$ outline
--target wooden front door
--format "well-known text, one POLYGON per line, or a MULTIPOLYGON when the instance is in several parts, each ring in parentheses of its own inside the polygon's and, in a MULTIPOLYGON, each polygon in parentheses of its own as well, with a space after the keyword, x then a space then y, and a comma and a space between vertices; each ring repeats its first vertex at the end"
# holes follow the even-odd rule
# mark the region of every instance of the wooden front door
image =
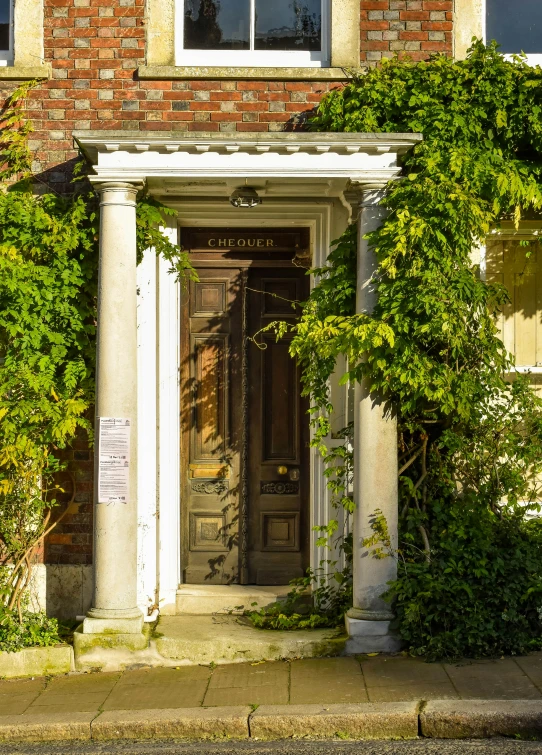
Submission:
POLYGON ((295 321, 300 309, 294 305, 308 296, 309 281, 305 269, 291 263, 298 250, 292 243, 287 256, 274 245, 274 252, 248 252, 227 248, 212 252, 201 249, 201 238, 183 234, 183 245, 190 250, 200 281, 191 283, 183 304, 181 337, 182 477, 183 578, 186 583, 245 584, 286 584, 294 577, 302 576, 308 565, 309 515, 309 442, 307 402, 301 398, 299 369, 289 354, 289 338, 277 342, 272 333, 257 334, 268 323, 279 320, 295 321))

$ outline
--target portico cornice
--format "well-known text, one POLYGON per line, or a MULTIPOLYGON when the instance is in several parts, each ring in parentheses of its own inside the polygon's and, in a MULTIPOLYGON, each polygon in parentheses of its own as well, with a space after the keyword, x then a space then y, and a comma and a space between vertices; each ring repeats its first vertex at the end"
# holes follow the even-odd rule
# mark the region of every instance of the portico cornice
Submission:
POLYGON ((297 180, 310 178, 323 180, 338 179, 362 184, 381 185, 398 176, 400 172, 399 158, 423 138, 418 134, 387 134, 383 133, 353 134, 289 132, 271 133, 252 133, 229 135, 203 134, 196 135, 130 132, 74 132, 74 138, 80 149, 94 166, 95 174, 90 181, 132 181, 152 179, 286 179, 297 180))

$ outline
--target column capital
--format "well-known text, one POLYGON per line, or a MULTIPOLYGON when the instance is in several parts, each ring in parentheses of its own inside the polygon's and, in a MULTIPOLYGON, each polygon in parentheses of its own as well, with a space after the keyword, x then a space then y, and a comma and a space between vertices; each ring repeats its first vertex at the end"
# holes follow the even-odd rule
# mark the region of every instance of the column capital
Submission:
POLYGON ((93 186, 100 194, 100 205, 109 204, 117 204, 121 205, 130 204, 135 204, 135 200, 138 192, 144 187, 145 182, 141 180, 128 181, 120 180, 116 181, 110 180, 104 180, 97 176, 91 176, 90 180, 93 186))
MULTIPOLYGON (((343 192, 341 196, 341 201, 347 208, 349 212, 349 223, 352 218, 357 218, 360 211, 364 208, 377 208, 386 194, 386 183, 351 183, 343 192)), ((382 206, 382 214, 386 211, 382 206)))
POLYGON ((343 193, 344 198, 352 207, 359 206, 374 206, 379 204, 386 194, 386 184, 354 184, 348 187, 343 193))

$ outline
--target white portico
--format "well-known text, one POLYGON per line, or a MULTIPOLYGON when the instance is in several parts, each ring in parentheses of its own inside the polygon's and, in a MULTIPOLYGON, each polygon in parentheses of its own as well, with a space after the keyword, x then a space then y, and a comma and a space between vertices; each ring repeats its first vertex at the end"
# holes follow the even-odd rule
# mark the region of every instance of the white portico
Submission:
MULTIPOLYGON (((96 174, 90 178, 101 195, 100 270, 98 317, 97 416, 129 420, 131 430, 128 502, 100 502, 99 486, 95 484, 94 599, 82 631, 93 636, 115 632, 134 650, 143 648, 142 611, 150 602, 159 603, 162 613, 175 613, 177 592, 182 581, 181 559, 184 542, 179 448, 181 437, 179 417, 183 410, 179 381, 181 365, 181 305, 187 293, 168 272, 168 264, 149 251, 137 268, 135 244, 135 196, 142 186, 177 213, 163 231, 176 243, 183 228, 198 227, 309 229, 312 265, 323 265, 331 243, 354 217, 359 219, 358 311, 370 312, 374 305, 373 256, 363 236, 379 224, 383 209, 379 204, 386 183, 400 175, 399 158, 422 137, 410 134, 354 134, 260 133, 229 136, 86 132, 76 134, 77 143, 92 162, 96 174), (264 202, 254 209, 234 209, 227 200, 234 190, 245 185, 253 187, 264 202)), ((338 431, 352 415, 356 426, 354 545, 354 608, 347 620, 352 652, 393 649, 393 639, 388 636, 389 609, 379 598, 397 569, 394 559, 371 560, 361 542, 366 535, 370 517, 379 508, 386 516, 392 538, 397 529, 397 478, 395 421, 383 414, 377 397, 369 395, 363 385, 356 389, 353 409, 348 409, 337 385, 331 386, 337 417, 334 425, 338 431)), ((315 568, 327 556, 316 545, 312 528, 332 516, 320 458, 311 449, 309 481, 308 563, 315 568)), ((245 508, 250 505, 250 490, 246 493, 245 508)), ((96 468, 101 447, 96 443, 96 468)))

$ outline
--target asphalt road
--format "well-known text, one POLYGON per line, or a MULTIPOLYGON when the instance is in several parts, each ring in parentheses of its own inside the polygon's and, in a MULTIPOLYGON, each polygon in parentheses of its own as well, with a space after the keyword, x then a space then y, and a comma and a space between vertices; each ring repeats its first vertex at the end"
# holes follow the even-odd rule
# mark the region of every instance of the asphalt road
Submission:
POLYGON ((101 743, 56 743, 0 745, 0 755, 523 755, 542 754, 542 742, 517 741, 506 739, 485 740, 420 740, 408 742, 306 742, 289 740, 269 743, 249 742, 234 743, 230 742, 219 743, 177 742, 172 741, 132 742, 124 741, 101 743))

